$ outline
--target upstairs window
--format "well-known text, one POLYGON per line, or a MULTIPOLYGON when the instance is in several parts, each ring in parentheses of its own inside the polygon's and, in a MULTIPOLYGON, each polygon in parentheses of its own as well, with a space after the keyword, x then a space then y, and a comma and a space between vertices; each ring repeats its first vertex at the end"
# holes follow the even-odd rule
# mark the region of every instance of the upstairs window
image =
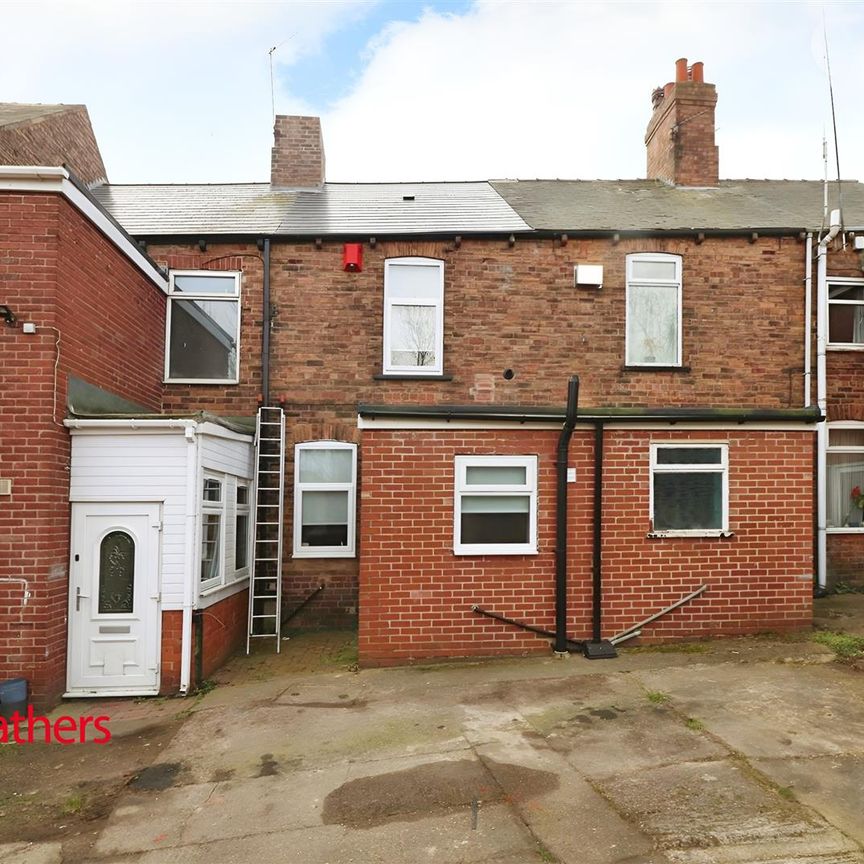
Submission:
POLYGON ((237 383, 240 324, 240 273, 197 271, 173 271, 170 275, 167 317, 166 358, 165 378, 167 382, 194 383, 237 383))
POLYGON ((651 444, 651 517, 654 532, 688 535, 710 535, 728 531, 728 445, 676 443, 667 445, 651 444))
POLYGON ((533 554, 537 552, 537 456, 456 456, 455 466, 454 553, 465 555, 533 554))
POLYGON ((443 314, 444 270, 443 261, 414 257, 389 259, 385 263, 383 357, 383 370, 385 374, 408 375, 434 375, 443 373, 443 314))
POLYGON ((681 344, 682 260, 680 256, 660 253, 640 253, 626 256, 626 366, 681 366, 681 344))
POLYGON ((299 444, 295 446, 294 521, 294 557, 355 557, 356 445, 331 441, 317 441, 299 444))
POLYGON ((828 340, 834 346, 864 348, 864 282, 849 280, 828 283, 828 340))

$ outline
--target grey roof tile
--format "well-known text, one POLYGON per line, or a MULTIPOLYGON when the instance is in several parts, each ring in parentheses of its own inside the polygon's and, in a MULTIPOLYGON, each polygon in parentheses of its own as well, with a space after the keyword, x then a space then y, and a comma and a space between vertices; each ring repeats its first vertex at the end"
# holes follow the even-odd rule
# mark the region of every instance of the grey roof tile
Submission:
POLYGON ((321 190, 271 188, 269 184, 182 185, 104 185, 93 190, 94 197, 132 234, 139 236, 176 235, 249 234, 291 235, 411 234, 527 231, 531 229, 487 182, 456 183, 325 184, 321 190))
MULTIPOLYGON (((823 184, 819 181, 757 180, 723 180, 718 187, 706 188, 676 187, 652 180, 584 181, 551 180, 490 181, 498 192, 534 229, 561 231, 623 231, 805 229, 819 229, 823 215, 823 184)), ((842 185, 844 220, 847 226, 864 226, 864 184, 846 180, 842 185)), ((829 185, 829 207, 837 207, 837 185, 829 185)))

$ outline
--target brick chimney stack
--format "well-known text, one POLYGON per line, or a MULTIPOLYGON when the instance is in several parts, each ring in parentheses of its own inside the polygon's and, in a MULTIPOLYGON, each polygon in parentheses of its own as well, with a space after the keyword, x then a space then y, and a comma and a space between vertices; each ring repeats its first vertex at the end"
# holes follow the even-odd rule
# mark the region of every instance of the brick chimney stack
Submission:
POLYGON ((274 130, 274 143, 271 156, 271 185, 281 187, 320 187, 325 181, 325 160, 320 118, 311 116, 296 116, 276 115, 274 130))
POLYGON ((717 98, 715 86, 704 82, 703 63, 698 62, 688 66, 686 57, 676 61, 676 80, 652 91, 653 112, 647 130, 645 140, 647 151, 647 175, 649 179, 659 179, 678 186, 701 187, 717 187, 719 180, 719 155, 715 140, 715 109, 717 98))

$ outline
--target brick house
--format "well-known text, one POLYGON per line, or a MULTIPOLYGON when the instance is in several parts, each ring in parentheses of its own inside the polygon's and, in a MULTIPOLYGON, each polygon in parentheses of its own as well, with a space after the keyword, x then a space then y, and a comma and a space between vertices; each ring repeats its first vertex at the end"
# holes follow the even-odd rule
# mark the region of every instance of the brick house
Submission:
MULTIPOLYGON (((653 92, 645 180, 358 184, 327 183, 318 119, 277 117, 270 184, 95 186, 89 199, 98 214, 136 239, 111 246, 111 256, 137 253, 157 277, 137 287, 103 254, 119 286, 155 308, 137 315, 133 336, 147 343, 146 357, 129 358, 125 331, 112 320, 129 302, 101 304, 108 319, 56 327, 91 326, 90 344, 115 331, 113 378, 71 365, 61 351, 57 407, 67 406, 69 438, 42 413, 44 430, 62 440, 57 460, 71 458, 71 489, 56 476, 54 557, 32 570, 33 524, 25 499, 27 465, 8 502, 21 508, 10 548, 19 558, 9 576, 30 577, 26 607, 9 581, 6 621, 27 618, 28 634, 12 622, 0 637, 18 655, 0 674, 30 674, 49 620, 54 634, 44 697, 56 696, 63 678, 64 602, 68 602, 70 658, 66 692, 124 692, 124 686, 71 680, 76 660, 135 618, 138 603, 125 594, 115 608, 76 624, 77 537, 87 538, 94 593, 126 542, 116 517, 161 523, 149 568, 160 580, 148 595, 153 625, 143 634, 156 672, 133 692, 186 689, 243 640, 249 565, 273 535, 256 528, 250 428, 260 405, 281 405, 285 415, 283 550, 280 565, 285 613, 300 608, 291 624, 342 625, 359 618, 361 662, 384 664, 423 658, 549 651, 549 639, 519 625, 559 634, 555 647, 635 632, 650 641, 808 626, 814 585, 859 574, 864 541, 851 490, 864 484, 864 418, 856 368, 864 342, 864 288, 854 226, 864 224, 864 189, 854 182, 842 186, 843 224, 823 217, 823 184, 803 181, 721 181, 714 132, 715 88, 703 80, 701 65, 678 61, 675 81, 653 92), (569 419, 565 404, 570 377, 579 375, 578 408, 569 419), (132 363, 151 389, 126 378, 120 363, 132 363), (685 598, 690 600, 649 624, 639 623, 685 598), (72 524, 71 580, 64 573, 72 524)), ((20 322, 1 342, 31 378, 20 323, 41 315, 25 284, 5 301, 20 322)), ((28 206, 38 190, 0 187, 1 199, 28 206)), ((9 404, 17 423, 32 441, 34 421, 9 404)), ((16 251, 13 239, 5 272, 28 270, 16 251)), ((47 376, 55 358, 43 350, 37 358, 47 376)), ((117 653, 112 661, 121 677, 131 660, 117 653)))

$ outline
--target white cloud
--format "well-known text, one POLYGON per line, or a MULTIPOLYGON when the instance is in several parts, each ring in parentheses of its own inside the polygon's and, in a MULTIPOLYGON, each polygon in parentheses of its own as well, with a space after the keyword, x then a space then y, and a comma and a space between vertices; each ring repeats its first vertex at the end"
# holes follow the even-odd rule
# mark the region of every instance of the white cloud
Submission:
MULTIPOLYGON (((470 179, 493 177, 635 177, 644 174, 644 135, 653 87, 671 80, 675 58, 705 61, 706 77, 718 86, 717 124, 722 176, 821 177, 821 130, 830 129, 822 47, 822 6, 814 3, 590 2, 506 2, 479 0, 464 14, 425 10, 416 21, 391 22, 372 38, 360 58, 333 57, 334 63, 360 64, 348 93, 332 106, 313 105, 285 85, 299 60, 330 48, 333 35, 369 13, 375 4, 364 0, 301 2, 70 0, 63 2, 5 3, 0 34, 0 93, 6 101, 87 102, 111 180, 156 182, 264 180, 268 177, 272 131, 268 48, 277 45, 277 77, 277 106, 281 113, 323 113, 329 180, 470 179)), ((844 176, 864 177, 864 118, 858 108, 864 85, 864 4, 830 3, 826 5, 844 176)))
MULTIPOLYGON (((820 176, 821 130, 826 98, 820 57, 812 57, 811 34, 822 25, 813 8, 797 4, 613 3, 504 3, 482 0, 467 15, 457 16, 428 12, 420 21, 388 30, 371 46, 369 63, 356 88, 324 116, 329 179, 471 179, 490 177, 633 177, 645 174, 643 136, 650 113, 650 90, 672 79, 674 60, 683 55, 705 61, 707 79, 719 86, 718 123, 722 176, 820 176)), ((834 49, 835 81, 860 78, 864 16, 862 6, 837 12, 843 26, 834 49)), ((845 86, 842 96, 848 164, 864 179, 864 166, 852 142, 861 140, 864 126, 857 116, 858 91, 845 86)))

